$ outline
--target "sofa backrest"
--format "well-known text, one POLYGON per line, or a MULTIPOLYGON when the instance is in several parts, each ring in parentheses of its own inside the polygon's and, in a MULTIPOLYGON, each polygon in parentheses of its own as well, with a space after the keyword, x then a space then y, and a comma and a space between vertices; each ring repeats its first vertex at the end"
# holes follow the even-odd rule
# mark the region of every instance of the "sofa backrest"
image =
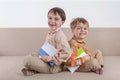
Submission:
MULTIPOLYGON (((37 51, 41 47, 45 40, 46 35, 48 31, 48 28, 0 28, 0 56, 13 56, 26 55, 32 52, 37 51)), ((115 56, 119 55, 120 57, 120 41, 119 43, 120 39, 120 28, 90 28, 89 33, 89 34, 86 39, 87 41, 87 46, 89 51, 91 52, 95 50, 96 49, 100 49, 103 53, 103 55, 108 56, 115 56)), ((71 38, 72 34, 70 29, 68 28, 63 28, 64 33, 65 33, 68 38, 68 40, 71 38)))

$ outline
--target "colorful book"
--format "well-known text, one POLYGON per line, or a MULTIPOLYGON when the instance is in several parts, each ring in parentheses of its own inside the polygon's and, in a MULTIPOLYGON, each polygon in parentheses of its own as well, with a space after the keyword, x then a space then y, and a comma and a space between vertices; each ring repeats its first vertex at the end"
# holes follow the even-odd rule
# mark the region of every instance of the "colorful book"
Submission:
MULTIPOLYGON (((52 56, 57 53, 58 53, 57 49, 53 46, 50 44, 46 42, 47 43, 43 43, 45 44, 39 49, 38 54, 41 56, 52 56)), ((52 62, 48 62, 48 64, 52 67, 54 67, 55 63, 51 61, 52 62)))
MULTIPOLYGON (((76 59, 87 55, 83 49, 84 48, 80 47, 77 52, 77 56, 76 59)), ((69 71, 73 73, 81 66, 68 66, 69 71)))
POLYGON ((81 46, 78 50, 78 57, 77 55, 76 59, 87 55, 81 46))

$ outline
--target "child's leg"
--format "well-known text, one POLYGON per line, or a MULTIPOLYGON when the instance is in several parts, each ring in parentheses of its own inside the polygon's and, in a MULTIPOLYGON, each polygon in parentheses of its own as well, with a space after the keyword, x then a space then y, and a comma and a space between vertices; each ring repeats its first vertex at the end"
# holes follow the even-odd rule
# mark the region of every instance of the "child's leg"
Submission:
MULTIPOLYGON (((34 73, 33 71, 40 72, 40 73, 55 73, 60 71, 60 67, 59 66, 52 67, 52 68, 48 65, 48 63, 45 63, 44 61, 41 60, 37 54, 37 53, 33 53, 25 58, 24 65, 28 70, 25 69, 26 71, 28 71, 28 72, 33 72, 34 73)), ((22 70, 22 72, 25 72, 22 70)), ((24 74, 24 73, 23 73, 24 74)), ((30 74, 31 74, 31 73, 30 74)))
POLYGON ((38 73, 37 71, 26 68, 24 68, 21 70, 24 75, 26 76, 30 76, 38 73))
POLYGON ((104 66, 103 62, 103 58, 102 53, 100 50, 96 50, 92 53, 92 57, 98 60, 98 61, 102 68, 104 66))
POLYGON ((96 71, 96 70, 101 68, 101 67, 97 60, 93 58, 91 59, 90 59, 86 61, 84 61, 86 62, 82 64, 77 70, 79 72, 85 72, 96 71))
POLYGON ((31 74, 32 75, 37 72, 49 73, 49 68, 50 68, 48 64, 43 61, 39 58, 37 53, 33 53, 30 55, 26 56, 24 61, 24 65, 26 68, 27 69, 22 69, 23 74, 25 75, 29 74, 27 75, 31 74))
POLYGON ((50 67, 50 68, 49 72, 52 73, 57 73, 62 71, 61 67, 56 65, 54 67, 50 67))

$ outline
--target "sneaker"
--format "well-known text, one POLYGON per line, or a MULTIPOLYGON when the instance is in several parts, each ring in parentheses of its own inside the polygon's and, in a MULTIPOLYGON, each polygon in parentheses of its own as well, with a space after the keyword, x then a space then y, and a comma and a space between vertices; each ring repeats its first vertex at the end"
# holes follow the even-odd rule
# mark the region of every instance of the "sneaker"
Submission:
POLYGON ((24 68, 21 70, 24 75, 27 76, 31 76, 38 73, 37 71, 36 73, 36 71, 25 68, 24 68))
POLYGON ((99 69, 98 69, 94 72, 97 74, 102 75, 103 73, 103 69, 101 68, 99 69))

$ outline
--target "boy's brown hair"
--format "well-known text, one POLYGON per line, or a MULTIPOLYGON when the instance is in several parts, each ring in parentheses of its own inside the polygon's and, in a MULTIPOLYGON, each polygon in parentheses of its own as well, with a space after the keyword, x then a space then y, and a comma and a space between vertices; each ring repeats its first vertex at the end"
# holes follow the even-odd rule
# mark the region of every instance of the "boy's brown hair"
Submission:
POLYGON ((66 19, 66 15, 63 9, 62 9, 58 7, 55 7, 51 9, 48 11, 48 15, 50 12, 54 12, 52 13, 57 14, 58 13, 62 19, 62 21, 65 21, 66 19))
POLYGON ((70 24, 70 26, 72 30, 76 28, 74 27, 78 26, 76 25, 80 23, 87 24, 87 25, 89 29, 89 24, 87 20, 83 18, 78 17, 74 19, 73 20, 70 24))

